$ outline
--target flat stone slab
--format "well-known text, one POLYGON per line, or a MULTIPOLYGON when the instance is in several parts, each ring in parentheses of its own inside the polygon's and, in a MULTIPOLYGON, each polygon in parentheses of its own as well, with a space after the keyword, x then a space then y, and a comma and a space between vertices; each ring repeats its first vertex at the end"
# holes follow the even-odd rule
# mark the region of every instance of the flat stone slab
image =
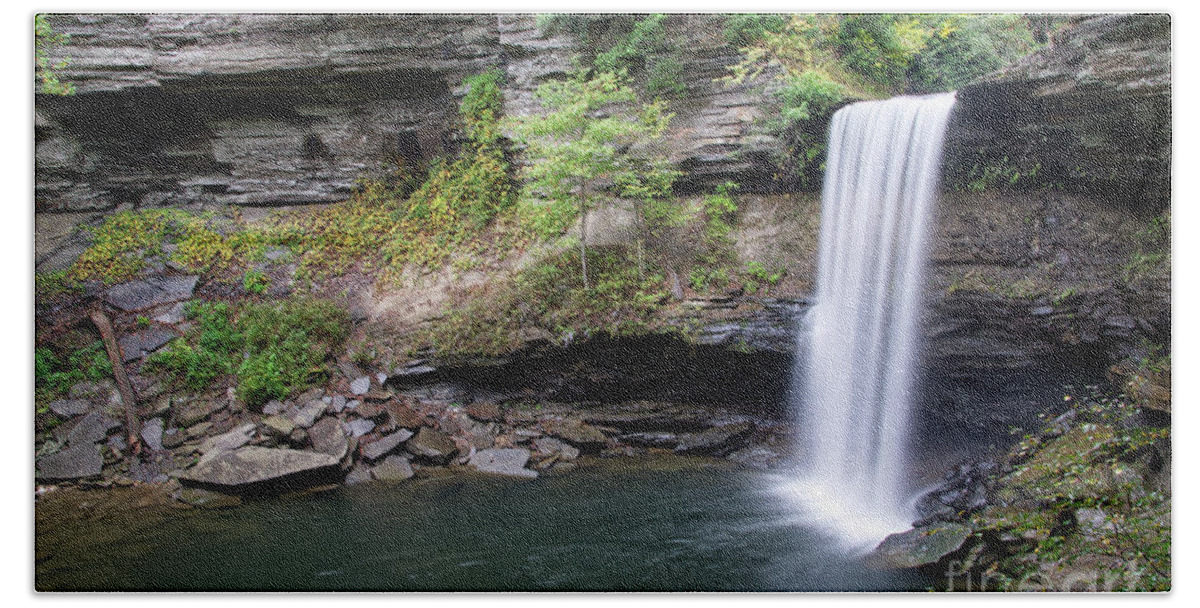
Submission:
POLYGON ((256 446, 248 446, 225 452, 206 462, 189 469, 180 478, 191 482, 225 486, 240 486, 268 481, 299 473, 338 466, 339 459, 327 454, 282 448, 267 448, 256 446))
POLYGON ((409 451, 417 456, 444 463, 448 461, 458 450, 457 445, 449 436, 426 427, 422 427, 415 436, 408 440, 406 446, 409 451))
POLYGON ((354 380, 350 383, 350 390, 355 395, 365 395, 369 390, 371 385, 370 378, 363 376, 365 377, 360 377, 354 380))
POLYGON ((38 460, 36 464, 37 471, 35 476, 39 480, 52 480, 73 479, 100 476, 103 464, 99 445, 88 443, 74 446, 38 460))
POLYGON ((362 449, 362 455, 366 460, 374 461, 394 451, 399 445, 413 436, 412 432, 405 429, 402 429, 366 445, 362 449))
POLYGON ((256 427, 254 423, 245 423, 223 434, 205 439, 198 448, 203 455, 198 464, 203 464, 212 460, 222 454, 239 448, 247 444, 253 437, 256 427))
POLYGON ((90 411, 93 407, 90 401, 79 399, 72 399, 68 400, 60 400, 49 403, 49 410, 59 416, 72 417, 82 415, 90 411))
POLYGON ((499 449, 487 449, 476 452, 471 458, 468 465, 480 472, 491 474, 527 478, 534 478, 538 476, 537 472, 524 468, 530 457, 530 452, 524 449, 512 448, 503 448, 499 449))
POLYGON ((137 311, 163 304, 189 299, 193 293, 199 276, 166 276, 149 277, 116 285, 105 291, 103 298, 110 304, 126 312, 137 311))
POLYGON ((123 361, 127 363, 142 357, 160 348, 165 345, 177 336, 175 332, 165 328, 149 328, 122 337, 118 341, 123 354, 123 361))

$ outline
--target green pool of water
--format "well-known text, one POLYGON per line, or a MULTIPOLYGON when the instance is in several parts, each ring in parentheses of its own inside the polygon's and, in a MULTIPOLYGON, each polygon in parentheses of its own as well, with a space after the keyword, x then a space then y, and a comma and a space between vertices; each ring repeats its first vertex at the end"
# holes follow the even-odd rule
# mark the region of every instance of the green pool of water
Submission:
POLYGON ((39 530, 36 584, 39 590, 229 590, 626 591, 922 590, 930 580, 869 569, 811 526, 771 489, 779 480, 773 474, 736 468, 712 461, 678 459, 595 461, 568 475, 527 480, 463 476, 407 482, 393 487, 357 486, 314 495, 256 500, 238 508, 215 511, 169 511, 116 522, 72 521, 73 529, 39 530))

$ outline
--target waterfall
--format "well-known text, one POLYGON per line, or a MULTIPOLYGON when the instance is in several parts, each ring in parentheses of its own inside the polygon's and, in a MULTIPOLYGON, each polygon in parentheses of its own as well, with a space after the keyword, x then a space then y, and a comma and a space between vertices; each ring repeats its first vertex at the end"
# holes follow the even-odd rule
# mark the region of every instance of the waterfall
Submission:
POLYGON ((830 126, 827 165, 823 186, 815 305, 802 322, 800 352, 806 354, 795 370, 793 403, 803 432, 799 476, 787 489, 822 526, 850 545, 869 548, 888 534, 909 528, 912 520, 907 477, 907 428, 919 348, 920 317, 927 236, 939 181, 942 142, 955 93, 856 103, 836 112, 830 126))

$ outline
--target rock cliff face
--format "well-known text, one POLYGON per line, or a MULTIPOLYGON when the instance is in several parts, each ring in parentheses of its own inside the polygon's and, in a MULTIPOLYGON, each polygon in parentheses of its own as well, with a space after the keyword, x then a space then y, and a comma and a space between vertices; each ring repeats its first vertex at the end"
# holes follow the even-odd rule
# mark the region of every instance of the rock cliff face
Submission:
POLYGON ((947 167, 950 181, 968 181, 971 169, 1001 171, 1008 180, 1014 170, 1021 174, 1015 181, 1031 187, 1047 186, 1090 193, 1113 204, 1156 213, 1168 206, 1170 200, 1171 134, 1171 30, 1170 15, 1104 15, 1085 20, 1057 35, 1050 46, 959 91, 956 123, 952 126, 947 147, 947 167))
MULTIPOLYGON (((532 15, 209 15, 157 14, 153 15, 60 15, 50 19, 55 31, 70 34, 70 65, 60 75, 77 86, 78 95, 67 97, 38 96, 36 119, 36 198, 38 211, 106 210, 118 205, 161 206, 194 204, 281 205, 344 201, 359 175, 389 171, 402 164, 442 154, 450 148, 461 78, 496 65, 506 72, 507 113, 519 115, 539 110, 532 93, 539 83, 567 72, 575 48, 571 37, 544 35, 532 15)), ((729 179, 768 188, 772 171, 764 162, 772 141, 748 136, 759 107, 752 85, 730 88, 714 81, 738 55, 721 37, 719 22, 709 15, 673 17, 696 41, 696 52, 686 56, 683 68, 689 91, 670 134, 672 159, 688 172, 680 188, 695 191, 729 179)))

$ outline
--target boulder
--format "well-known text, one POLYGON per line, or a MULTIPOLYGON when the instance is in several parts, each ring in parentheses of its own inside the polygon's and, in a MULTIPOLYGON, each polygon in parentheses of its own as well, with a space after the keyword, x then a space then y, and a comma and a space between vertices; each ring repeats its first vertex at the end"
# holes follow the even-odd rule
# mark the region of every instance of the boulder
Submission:
POLYGON ((971 530, 968 526, 952 523, 941 523, 931 526, 915 528, 905 532, 890 535, 884 539, 868 557, 868 561, 887 568, 913 568, 936 563, 942 558, 959 550, 971 534, 971 530))
POLYGON ((142 425, 140 436, 146 447, 154 451, 160 451, 164 449, 163 442, 164 424, 162 418, 152 418, 142 425))
POLYGON ((372 421, 367 419, 359 418, 342 424, 344 429, 353 437, 360 437, 369 433, 375 428, 376 424, 372 421))
POLYGON ((444 464, 450 460, 458 450, 456 444, 449 436, 426 427, 422 427, 417 434, 408 440, 406 444, 407 450, 417 456, 436 463, 444 464))
POLYGON ((303 428, 307 428, 312 426, 318 417, 323 414, 327 406, 321 399, 314 399, 304 404, 300 409, 292 418, 295 424, 303 428))
POLYGON ((346 456, 350 445, 347 436, 338 420, 333 417, 323 417, 308 430, 310 440, 315 451, 331 456, 339 460, 346 456))
POLYGON ((392 455, 389 456, 381 463, 371 469, 371 474, 374 479, 385 482, 396 482, 405 480, 413 477, 414 472, 408 460, 398 455, 392 455))
POLYGON ((532 445, 539 459, 554 457, 559 461, 568 462, 576 460, 580 456, 580 451, 576 448, 562 441, 548 437, 540 437, 533 440, 532 445))
POLYGON ((92 443, 84 443, 71 446, 54 454, 39 459, 36 463, 36 478, 40 481, 75 479, 100 476, 103 465, 103 460, 101 456, 101 447, 92 443))
POLYGON ((272 435, 284 437, 289 436, 297 427, 296 423, 291 419, 278 415, 270 415, 262 420, 261 423, 267 433, 272 435))
POLYGON ((402 429, 363 446, 361 451, 363 458, 369 461, 375 461, 391 453, 403 443, 412 437, 413 433, 405 429, 402 429))
POLYGON ((514 448, 483 449, 475 453, 467 465, 482 473, 525 478, 534 478, 538 476, 537 472, 524 468, 530 457, 530 452, 524 449, 514 448))
POLYGON ((287 449, 247 446, 223 453, 186 471, 179 479, 196 483, 219 486, 236 487, 276 480, 301 473, 318 471, 338 466, 340 459, 324 453, 287 449))
POLYGON ((367 394, 371 386, 370 377, 362 376, 350 382, 350 389, 353 394, 358 396, 367 394))
POLYGON ((346 476, 344 480, 345 485, 349 486, 367 482, 372 479, 371 467, 360 465, 354 467, 346 476))

